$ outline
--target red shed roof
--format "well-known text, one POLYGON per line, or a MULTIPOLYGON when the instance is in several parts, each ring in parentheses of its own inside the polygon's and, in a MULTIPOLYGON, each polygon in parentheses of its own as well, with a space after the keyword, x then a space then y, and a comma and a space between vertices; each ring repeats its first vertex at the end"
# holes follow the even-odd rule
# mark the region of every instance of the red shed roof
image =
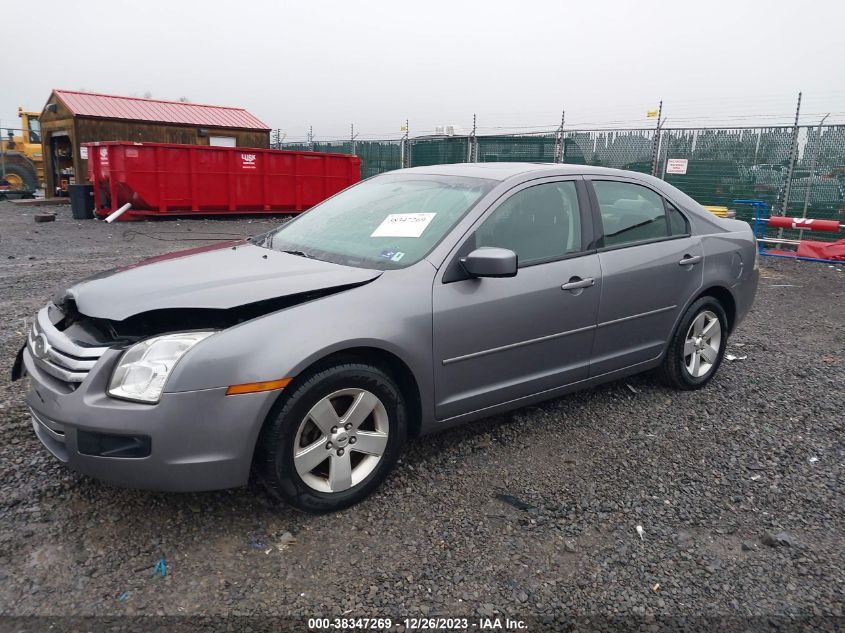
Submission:
POLYGON ((54 94, 73 114, 79 116, 178 124, 247 129, 269 130, 268 126, 245 109, 189 103, 130 97, 55 89, 54 94))

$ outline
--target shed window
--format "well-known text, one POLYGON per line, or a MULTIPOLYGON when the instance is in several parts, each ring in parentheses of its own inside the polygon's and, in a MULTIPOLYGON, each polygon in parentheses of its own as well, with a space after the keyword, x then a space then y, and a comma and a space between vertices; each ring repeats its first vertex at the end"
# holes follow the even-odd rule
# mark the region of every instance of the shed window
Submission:
POLYGON ((209 143, 211 146, 228 147, 236 147, 236 138, 228 136, 209 136, 209 143))

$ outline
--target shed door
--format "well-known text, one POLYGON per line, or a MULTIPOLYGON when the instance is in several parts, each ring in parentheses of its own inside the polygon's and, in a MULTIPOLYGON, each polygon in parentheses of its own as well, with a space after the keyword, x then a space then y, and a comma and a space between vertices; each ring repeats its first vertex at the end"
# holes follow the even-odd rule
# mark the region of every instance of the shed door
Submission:
POLYGON ((227 136, 209 136, 209 146, 228 147, 236 147, 236 138, 227 136))

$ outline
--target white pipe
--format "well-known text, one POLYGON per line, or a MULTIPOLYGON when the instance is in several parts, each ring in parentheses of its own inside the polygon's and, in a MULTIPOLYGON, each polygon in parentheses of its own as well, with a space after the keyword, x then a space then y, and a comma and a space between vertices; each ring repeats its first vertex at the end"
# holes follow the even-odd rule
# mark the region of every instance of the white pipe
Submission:
POLYGON ((783 243, 797 245, 801 242, 799 240, 779 239, 775 239, 757 238, 757 242, 764 243, 776 243, 778 244, 783 243))
POLYGON ((114 221, 120 217, 120 216, 131 208, 131 203, 126 203, 121 207, 117 210, 105 218, 105 222, 110 223, 114 221))

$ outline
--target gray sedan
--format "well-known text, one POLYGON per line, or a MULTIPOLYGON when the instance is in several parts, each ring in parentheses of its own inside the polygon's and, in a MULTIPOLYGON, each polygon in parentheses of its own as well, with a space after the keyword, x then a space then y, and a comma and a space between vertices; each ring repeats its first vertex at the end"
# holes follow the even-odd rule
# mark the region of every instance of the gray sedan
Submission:
POLYGON ((353 186, 266 235, 157 257, 89 278, 60 292, 38 315, 12 373, 31 377, 29 404, 34 431, 56 458, 75 470, 118 485, 176 491, 217 489, 245 485, 253 471, 272 494, 303 510, 319 512, 344 508, 372 493, 393 467, 407 438, 436 431, 654 368, 665 383, 680 389, 700 389, 713 378, 723 358, 727 339, 751 308, 758 280, 755 240, 748 224, 714 217, 693 200, 663 181, 638 173, 582 166, 497 163, 416 168, 383 174, 353 186))

